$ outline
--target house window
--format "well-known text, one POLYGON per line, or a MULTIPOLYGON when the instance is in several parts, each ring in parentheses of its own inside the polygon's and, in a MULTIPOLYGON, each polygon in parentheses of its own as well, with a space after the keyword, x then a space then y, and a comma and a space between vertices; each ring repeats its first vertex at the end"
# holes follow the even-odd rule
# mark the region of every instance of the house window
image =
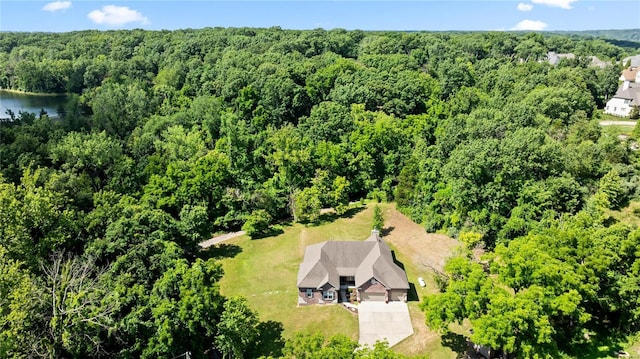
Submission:
POLYGON ((617 110, 617 107, 614 107, 614 112, 618 111, 617 110))
POLYGON ((323 294, 323 299, 329 301, 330 301, 334 300, 334 292, 332 291, 324 291, 323 294))
POLYGON ((306 289, 306 297, 309 298, 313 298, 313 290, 311 289, 306 289))
POLYGON ((371 282, 371 285, 375 285, 377 284, 377 280, 374 278, 372 278, 370 282, 371 282))
POLYGON ((340 279, 340 285, 343 286, 355 286, 355 277, 353 276, 341 276, 340 279))

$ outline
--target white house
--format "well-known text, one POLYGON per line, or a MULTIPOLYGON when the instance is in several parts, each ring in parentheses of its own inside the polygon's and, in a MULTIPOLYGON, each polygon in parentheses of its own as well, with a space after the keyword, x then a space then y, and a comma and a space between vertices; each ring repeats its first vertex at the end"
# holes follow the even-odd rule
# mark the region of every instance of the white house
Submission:
POLYGON ((604 112, 615 116, 628 117, 633 107, 640 106, 640 88, 637 83, 632 83, 629 81, 625 81, 622 86, 618 91, 606 104, 605 110, 604 112))

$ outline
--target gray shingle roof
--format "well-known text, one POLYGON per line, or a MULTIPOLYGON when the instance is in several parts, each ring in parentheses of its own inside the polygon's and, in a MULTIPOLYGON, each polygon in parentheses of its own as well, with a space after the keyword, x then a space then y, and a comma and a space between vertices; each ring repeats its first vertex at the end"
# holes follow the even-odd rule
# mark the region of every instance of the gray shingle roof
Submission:
POLYGON ((587 57, 591 59, 590 66, 592 66, 602 68, 604 68, 610 65, 610 64, 602 60, 595 56, 589 56, 587 57))
POLYGON ((373 232, 371 236, 365 241, 328 241, 308 246, 305 251, 304 259, 299 268, 297 283, 300 288, 319 288, 328 283, 335 288, 339 288, 340 282, 340 276, 353 276, 358 287, 373 278, 389 289, 409 289, 406 273, 394 263, 390 249, 377 232, 373 232))
POLYGON ((547 58, 548 62, 552 65, 555 65, 559 63, 561 59, 565 58, 570 59, 574 59, 575 55, 571 53, 562 53, 548 52, 547 54, 547 58))
POLYGON ((636 56, 631 56, 623 59, 623 65, 626 65, 627 62, 630 62, 630 66, 633 67, 640 67, 640 55, 634 55, 636 56))
POLYGON ((617 98, 630 99, 631 101, 630 105, 635 106, 640 106, 640 86, 637 84, 630 84, 630 87, 624 90, 620 88, 613 97, 617 98))

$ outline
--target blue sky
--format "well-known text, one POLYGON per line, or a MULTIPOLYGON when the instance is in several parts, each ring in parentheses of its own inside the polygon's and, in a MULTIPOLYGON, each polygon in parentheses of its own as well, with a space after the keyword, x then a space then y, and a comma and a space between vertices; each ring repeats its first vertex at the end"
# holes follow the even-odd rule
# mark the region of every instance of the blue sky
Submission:
POLYGON ((287 29, 337 28, 371 30, 573 30, 640 28, 640 1, 634 0, 619 1, 611 0, 590 1, 586 0, 549 0, 439 1, 425 0, 403 1, 364 1, 336 0, 314 1, 224 1, 210 0, 188 1, 114 1, 76 0, 37 1, 29 0, 0 0, 0 31, 51 31, 58 32, 91 29, 103 30, 141 28, 150 30, 213 27, 265 27, 278 26, 287 29))

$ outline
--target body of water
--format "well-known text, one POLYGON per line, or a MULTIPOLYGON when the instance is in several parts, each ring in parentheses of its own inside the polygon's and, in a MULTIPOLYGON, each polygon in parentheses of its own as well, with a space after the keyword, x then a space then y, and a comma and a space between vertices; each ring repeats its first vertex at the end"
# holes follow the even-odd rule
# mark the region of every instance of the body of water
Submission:
POLYGON ((7 109, 12 110, 17 117, 20 111, 35 113, 37 116, 43 108, 46 111, 50 117, 57 117, 58 106, 66 104, 66 96, 42 96, 17 93, 0 90, 0 118, 8 118, 7 109))

